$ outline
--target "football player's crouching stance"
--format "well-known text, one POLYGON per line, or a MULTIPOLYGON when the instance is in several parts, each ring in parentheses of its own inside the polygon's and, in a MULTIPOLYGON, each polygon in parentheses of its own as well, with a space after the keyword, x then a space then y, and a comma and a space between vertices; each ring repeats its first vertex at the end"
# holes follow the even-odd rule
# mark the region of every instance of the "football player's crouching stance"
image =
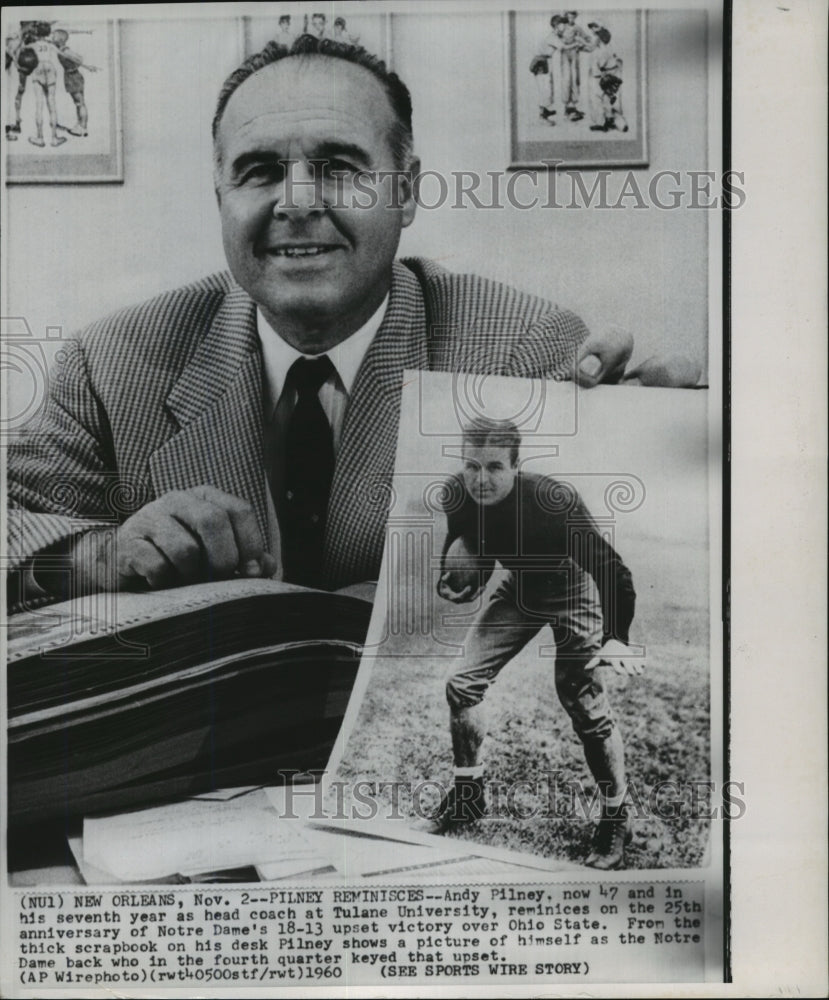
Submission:
POLYGON ((463 430, 462 473, 445 491, 447 528, 437 593, 453 603, 469 603, 483 593, 482 604, 465 638, 462 660, 446 682, 455 778, 432 819, 420 824, 420 829, 436 834, 483 818, 486 812, 485 775, 481 749, 486 732, 484 699, 504 666, 547 624, 552 628, 556 646, 555 679, 557 693, 583 746, 586 762, 600 791, 602 807, 587 864, 600 870, 624 867, 624 849, 631 836, 622 736, 616 724, 602 679, 602 666, 610 666, 623 675, 639 675, 645 662, 628 647, 628 631, 634 614, 635 594, 629 570, 600 532, 577 492, 567 484, 519 469, 520 432, 512 422, 478 419, 463 430), (488 588, 497 563, 502 571, 488 588))

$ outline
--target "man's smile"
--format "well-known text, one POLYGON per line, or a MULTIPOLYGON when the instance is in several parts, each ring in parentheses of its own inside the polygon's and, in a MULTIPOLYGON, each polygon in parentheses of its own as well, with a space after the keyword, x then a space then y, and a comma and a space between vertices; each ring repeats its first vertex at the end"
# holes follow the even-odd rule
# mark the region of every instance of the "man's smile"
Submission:
POLYGON ((289 264, 293 267, 309 267, 314 268, 327 267, 336 251, 344 251, 348 249, 346 243, 322 240, 318 241, 304 239, 280 239, 263 245, 257 252, 260 259, 270 260, 280 264, 289 264))
POLYGON ((265 251, 269 256, 293 258, 315 257, 333 252, 343 247, 337 245, 317 244, 310 244, 306 245, 288 245, 282 246, 270 247, 265 251))

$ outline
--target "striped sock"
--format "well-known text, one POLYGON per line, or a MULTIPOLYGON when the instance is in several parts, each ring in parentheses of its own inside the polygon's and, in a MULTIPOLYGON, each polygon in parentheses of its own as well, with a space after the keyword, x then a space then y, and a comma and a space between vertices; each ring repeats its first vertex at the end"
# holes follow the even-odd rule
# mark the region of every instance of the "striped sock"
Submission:
POLYGON ((482 778, 484 773, 484 767, 482 763, 474 766, 454 766, 454 774, 455 780, 469 780, 482 778))
POLYGON ((609 810, 614 811, 618 810, 624 803, 627 793, 627 788, 625 788, 623 792, 615 796, 606 796, 604 800, 605 805, 609 810))

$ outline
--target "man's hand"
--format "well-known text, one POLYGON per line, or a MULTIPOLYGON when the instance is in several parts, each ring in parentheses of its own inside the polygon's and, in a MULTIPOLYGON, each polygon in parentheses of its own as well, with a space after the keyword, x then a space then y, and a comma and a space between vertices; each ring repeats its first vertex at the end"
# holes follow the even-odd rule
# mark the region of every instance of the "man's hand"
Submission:
POLYGON ((625 370, 633 351, 634 341, 632 334, 620 328, 612 327, 602 334, 590 334, 580 347, 576 360, 575 380, 583 387, 590 388, 600 383, 620 383, 630 385, 689 388, 698 385, 701 373, 700 365, 687 356, 676 353, 652 356, 629 371, 625 370))
POLYGON ((633 369, 624 374, 623 384, 650 386, 689 388, 697 385, 701 375, 700 366, 690 358, 682 354, 675 353, 662 356, 652 356, 633 369))
POLYGON ((440 577, 437 588, 438 593, 441 597, 454 603, 465 603, 470 602, 476 598, 485 587, 482 586, 473 587, 471 584, 458 591, 453 590, 449 582, 451 574, 445 571, 440 577))
POLYGON ((164 588, 232 576, 236 573, 246 577, 271 577, 276 569, 275 560, 265 551, 255 516, 249 503, 209 485, 171 492, 149 503, 116 529, 82 536, 72 551, 74 569, 83 590, 164 588))
POLYGON ((575 381, 583 387, 590 388, 602 382, 609 383, 617 382, 624 375, 626 366, 633 352, 634 338, 630 332, 616 327, 611 327, 602 334, 590 333, 579 349, 576 361, 575 381))
POLYGON ((588 663, 584 669, 591 670, 601 665, 609 665, 619 674, 627 676, 638 676, 644 673, 646 663, 644 657, 635 655, 627 645, 618 640, 612 639, 606 641, 600 650, 588 663))

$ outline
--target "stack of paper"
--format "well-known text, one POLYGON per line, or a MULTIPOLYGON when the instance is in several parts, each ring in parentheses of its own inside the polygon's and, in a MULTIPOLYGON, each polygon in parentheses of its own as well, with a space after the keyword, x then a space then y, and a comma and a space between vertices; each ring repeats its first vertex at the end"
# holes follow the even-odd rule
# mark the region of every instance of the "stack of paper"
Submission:
POLYGON ((237 870, 244 866, 255 867, 260 876, 272 866, 273 877, 287 877, 327 868, 329 863, 306 838, 302 824, 296 820, 280 818, 261 789, 249 789, 215 794, 155 808, 84 820, 82 841, 73 848, 79 856, 79 866, 88 882, 150 881, 179 876, 192 878, 198 874, 204 882, 218 873, 237 870))

